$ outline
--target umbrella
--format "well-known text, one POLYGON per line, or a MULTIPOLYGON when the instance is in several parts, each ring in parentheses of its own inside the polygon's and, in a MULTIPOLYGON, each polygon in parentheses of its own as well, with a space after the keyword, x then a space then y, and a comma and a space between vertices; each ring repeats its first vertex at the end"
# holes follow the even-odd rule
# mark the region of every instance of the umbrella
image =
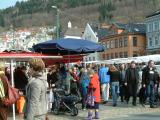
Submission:
POLYGON ((74 54, 84 54, 89 53, 100 52, 104 51, 104 49, 103 45, 101 45, 97 43, 87 40, 83 39, 66 38, 62 38, 60 39, 52 40, 40 43, 33 46, 33 50, 34 48, 35 52, 39 52, 53 54, 67 55, 74 54))

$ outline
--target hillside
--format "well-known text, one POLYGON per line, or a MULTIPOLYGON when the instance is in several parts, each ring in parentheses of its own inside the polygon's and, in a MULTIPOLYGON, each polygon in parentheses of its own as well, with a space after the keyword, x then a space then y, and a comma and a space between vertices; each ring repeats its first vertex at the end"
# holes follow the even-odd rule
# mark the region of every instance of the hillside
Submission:
MULTIPOLYGON (((28 0, 27 2, 17 2, 17 4, 13 7, 8 8, 4 10, 0 10, 0 25, 5 28, 9 28, 11 24, 15 27, 22 27, 43 26, 56 25, 56 10, 52 9, 51 7, 52 5, 56 5, 59 7, 60 11, 60 20, 62 28, 65 29, 68 21, 72 22, 73 26, 82 27, 88 22, 91 23, 99 23, 99 17, 100 13, 99 11, 99 7, 102 2, 105 2, 105 0, 28 0)), ((158 0, 111 0, 112 3, 115 7, 115 9, 111 11, 112 17, 112 21, 127 23, 128 22, 143 22, 146 15, 147 15, 156 10, 160 7, 160 1, 158 0)))

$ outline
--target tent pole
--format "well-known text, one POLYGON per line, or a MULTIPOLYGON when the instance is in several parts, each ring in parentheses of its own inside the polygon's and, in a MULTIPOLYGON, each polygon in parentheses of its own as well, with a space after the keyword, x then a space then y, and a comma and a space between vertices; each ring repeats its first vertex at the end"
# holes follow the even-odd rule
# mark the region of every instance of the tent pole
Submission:
MULTIPOLYGON (((13 65, 13 60, 12 58, 10 62, 11 66, 11 83, 14 88, 14 74, 13 76, 14 71, 13 68, 14 70, 13 65)), ((13 120, 17 120, 15 118, 15 104, 12 105, 13 111, 13 120)))

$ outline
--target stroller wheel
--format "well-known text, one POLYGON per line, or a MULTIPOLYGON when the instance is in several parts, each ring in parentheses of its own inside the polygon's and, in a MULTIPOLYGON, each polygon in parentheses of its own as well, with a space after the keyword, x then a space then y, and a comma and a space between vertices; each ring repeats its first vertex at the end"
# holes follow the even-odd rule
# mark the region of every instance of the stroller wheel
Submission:
POLYGON ((59 110, 58 107, 59 109, 58 102, 56 100, 53 105, 54 106, 53 108, 53 112, 56 116, 57 115, 59 114, 59 110))
POLYGON ((59 113, 59 110, 57 109, 53 109, 53 113, 56 115, 60 114, 59 113))
POLYGON ((71 110, 71 116, 77 116, 78 115, 78 111, 77 107, 72 107, 71 110))

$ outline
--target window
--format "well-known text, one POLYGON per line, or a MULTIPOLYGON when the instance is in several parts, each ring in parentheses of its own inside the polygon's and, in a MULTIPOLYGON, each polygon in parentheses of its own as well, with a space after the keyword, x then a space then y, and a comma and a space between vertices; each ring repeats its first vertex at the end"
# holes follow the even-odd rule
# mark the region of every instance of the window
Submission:
POLYGON ((133 46, 136 47, 137 45, 137 37, 133 37, 133 46))
POLYGON ((123 52, 120 52, 119 55, 120 58, 123 58, 123 52))
POLYGON ((109 50, 110 46, 110 41, 107 41, 107 47, 109 50))
POLYGON ((86 63, 88 61, 86 57, 85 59, 86 63))
MULTIPOLYGON (((158 40, 159 42, 160 40, 160 32, 158 35, 158 40)), ((159 44, 160 42, 157 43, 159 44)))
POLYGON ((149 46, 153 46, 152 38, 150 36, 149 41, 149 46))
POLYGON ((91 61, 91 57, 89 57, 89 61, 91 61))
POLYGON ((158 37, 156 35, 155 40, 155 45, 156 45, 160 44, 158 42, 158 37))
POLYGON ((102 54, 102 59, 105 59, 105 54, 102 54))
POLYGON ((128 45, 128 41, 127 37, 124 37, 124 47, 127 47, 128 45))
POLYGON ((114 48, 114 40, 111 40, 110 43, 111 47, 110 45, 110 48, 114 48))
POLYGON ((111 59, 115 58, 114 57, 114 54, 112 52, 111 54, 111 59))
POLYGON ((115 58, 118 58, 118 53, 115 53, 115 58))
POLYGON ((157 21, 155 22, 154 23, 154 29, 156 32, 159 28, 159 22, 157 21))
POLYGON ((118 48, 118 41, 119 40, 115 39, 115 48, 118 48))
POLYGON ((138 55, 137 51, 133 51, 133 57, 137 57, 138 55))
POLYGON ((120 38, 119 41, 119 47, 122 47, 122 38, 120 38))
POLYGON ((93 61, 95 61, 95 57, 93 57, 93 61))
POLYGON ((153 30, 153 24, 151 23, 149 23, 149 32, 152 32, 153 30))
POLYGON ((128 56, 128 52, 124 52, 124 58, 127 58, 128 56))
POLYGON ((107 59, 110 59, 110 57, 108 53, 107 55, 107 59))

